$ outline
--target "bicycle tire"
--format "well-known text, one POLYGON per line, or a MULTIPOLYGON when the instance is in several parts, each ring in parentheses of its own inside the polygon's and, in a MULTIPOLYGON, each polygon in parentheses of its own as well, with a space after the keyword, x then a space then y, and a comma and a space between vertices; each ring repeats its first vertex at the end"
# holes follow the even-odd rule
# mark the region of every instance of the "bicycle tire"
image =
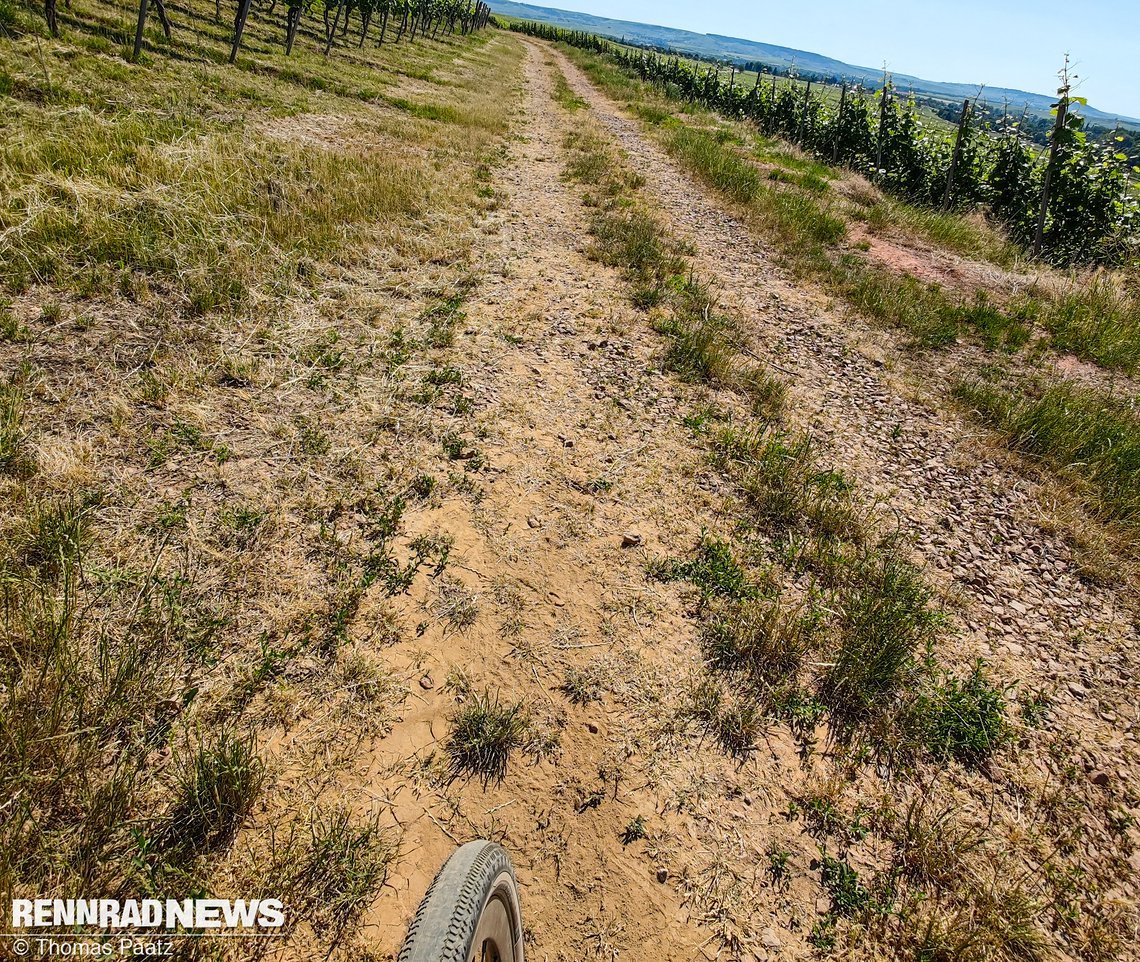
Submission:
POLYGON ((524 962, 523 934, 517 882, 508 853, 497 843, 481 840, 464 844, 449 858, 434 879, 409 927, 406 938, 396 962, 524 962))

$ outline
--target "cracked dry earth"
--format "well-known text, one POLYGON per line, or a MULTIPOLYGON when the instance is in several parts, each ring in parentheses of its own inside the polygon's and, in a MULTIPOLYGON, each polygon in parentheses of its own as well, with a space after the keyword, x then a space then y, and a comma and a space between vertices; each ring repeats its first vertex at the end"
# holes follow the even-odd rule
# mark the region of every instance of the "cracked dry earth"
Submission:
MULTIPOLYGON (((947 597, 953 626, 943 655, 957 668, 983 656, 999 679, 1052 697, 1047 734, 1030 731, 989 773, 931 777, 954 804, 1000 839, 1041 838, 1025 845, 1024 869, 1035 872, 1050 844, 1045 813, 1025 799, 1072 795, 1071 817, 1087 822, 1074 857, 1125 919, 1136 914, 1136 829, 1109 833, 1106 812, 1134 813, 1138 770, 1135 626, 1112 592, 1083 583, 1064 541, 1041 530, 1033 486, 991 458, 932 388, 924 399, 894 367, 892 341, 783 277, 761 242, 685 174, 558 51, 527 41, 519 134, 494 184, 505 202, 481 223, 481 282, 468 311, 469 336, 459 363, 474 395, 492 480, 481 501, 449 501, 414 523, 455 534, 455 574, 480 603, 480 619, 427 653, 410 640, 390 650, 395 666, 424 679, 389 736, 370 745, 352 780, 361 797, 388 806, 401 834, 400 858, 367 921, 366 940, 393 954, 434 872, 457 842, 484 835, 504 842, 517 862, 532 959, 590 959, 799 958, 812 952, 806 938, 826 905, 816 863, 821 846, 787 815, 790 802, 832 772, 827 746, 804 758, 781 724, 747 763, 736 767, 702 736, 674 720, 681 693, 700 668, 699 644, 683 591, 645 578, 648 559, 689 553, 704 528, 732 524, 720 514, 726 491, 680 418, 709 392, 680 384, 658 370, 659 338, 629 302, 622 276, 588 259, 587 215, 578 189, 563 181, 564 137, 577 120, 552 101, 555 67, 624 150, 673 233, 694 245, 694 265, 751 334, 755 351, 785 373, 791 389, 790 421, 827 440, 827 457, 894 512, 926 570, 947 597), (428 774, 428 756, 441 750, 455 694, 442 682, 459 669, 473 684, 525 702, 554 729, 563 724, 560 755, 540 760, 515 758, 502 785, 458 782, 442 789, 428 774), (600 680, 602 700, 576 706, 558 689, 568 669, 587 670, 600 680), (791 885, 777 887, 764 876, 771 844, 790 851, 791 885), (641 814, 650 838, 622 845, 622 829, 641 814), (641 546, 622 547, 626 531, 641 536, 641 546)), ((851 846, 850 864, 873 872, 886 856, 873 837, 851 846)), ((872 799, 897 789, 868 774, 844 796, 872 799)))

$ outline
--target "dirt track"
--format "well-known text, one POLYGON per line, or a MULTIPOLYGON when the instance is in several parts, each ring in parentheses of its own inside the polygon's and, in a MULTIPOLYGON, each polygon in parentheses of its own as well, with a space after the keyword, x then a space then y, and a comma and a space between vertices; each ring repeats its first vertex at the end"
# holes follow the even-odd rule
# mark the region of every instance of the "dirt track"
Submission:
MULTIPOLYGON (((485 496, 474 504, 452 500, 415 523, 454 534, 457 578, 479 601, 480 619, 463 632, 439 626, 391 651, 396 667, 431 680, 415 690, 402 720, 359 761, 356 785, 362 799, 389 803, 402 832, 401 856, 389 886, 366 920, 381 949, 395 950, 433 872, 456 842, 479 834, 502 840, 517 857, 533 959, 713 959, 722 940, 761 957, 802 957, 822 892, 809 866, 819 847, 784 816, 790 798, 827 771, 826 752, 801 762, 790 734, 775 727, 764 750, 741 768, 667 724, 668 708, 700 658, 678 591, 646 581, 646 558, 690 551, 703 526, 715 524, 720 495, 679 415, 701 391, 680 387, 654 367, 660 340, 629 305, 622 278, 587 258, 586 215, 576 189, 562 180, 563 139, 574 119, 554 104, 551 59, 627 153, 675 232, 695 245, 695 266, 754 335, 755 351, 791 375, 791 421, 827 439, 830 459, 893 509, 955 613, 951 655, 960 666, 984 656, 1002 680, 1053 694, 1052 721, 1072 735, 1069 758, 1025 750, 1009 761, 999 780, 1044 793, 1070 763, 1080 772, 1078 789, 1091 811, 1133 804, 1138 771, 1135 629, 1111 592, 1082 583, 1064 542, 1042 531, 1031 486, 1005 466, 989 462, 956 415, 917 399, 889 339, 788 283, 744 226, 705 194, 560 54, 528 42, 521 135, 494 181, 506 202, 482 224, 482 278, 457 355, 477 404, 479 445, 492 465, 485 496), (421 774, 421 760, 441 743, 454 697, 443 683, 452 669, 566 723, 560 760, 514 763, 506 784, 484 790, 476 781, 437 792, 421 774), (606 678, 604 701, 578 708, 557 691, 567 668, 589 666, 606 678), (791 851, 796 882, 779 891, 763 881, 764 853, 773 839, 791 851), (652 839, 623 847, 621 829, 639 813, 648 821, 652 839), (622 548, 625 532, 641 535, 644 547, 622 548)), ((1033 818, 1013 797, 991 798, 993 783, 964 777, 957 789, 964 804, 994 805, 997 821, 1033 830, 1033 818)), ((1119 844, 1092 816, 1082 843, 1092 870, 1119 844)), ((1119 878, 1113 896, 1135 904, 1133 878, 1119 878)), ((873 866, 877 854, 869 841, 851 860, 873 866)))

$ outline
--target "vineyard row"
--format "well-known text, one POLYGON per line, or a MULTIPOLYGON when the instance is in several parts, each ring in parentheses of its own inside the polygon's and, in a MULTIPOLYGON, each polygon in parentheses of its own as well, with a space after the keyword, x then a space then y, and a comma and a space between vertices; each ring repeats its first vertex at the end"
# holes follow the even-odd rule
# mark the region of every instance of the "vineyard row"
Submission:
POLYGON ((879 91, 843 86, 838 102, 813 94, 811 82, 803 86, 757 75, 754 85, 737 84, 734 69, 727 80, 711 66, 704 69, 680 58, 626 47, 596 35, 533 22, 511 22, 514 31, 602 53, 670 97, 706 107, 730 117, 751 119, 763 133, 787 139, 824 161, 865 174, 886 191, 920 206, 947 210, 988 209, 1019 244, 1054 263, 1115 265, 1140 258, 1140 202, 1129 180, 1128 158, 1110 145, 1096 143, 1084 134, 1083 119, 1069 108, 1080 100, 1071 96, 1067 82, 1060 88, 1049 150, 1042 158, 1019 132, 1021 120, 1010 115, 993 130, 973 122, 971 101, 964 101, 956 134, 950 138, 923 123, 913 99, 899 98, 888 76, 879 91))
MULTIPOLYGON (((319 8, 323 17, 324 55, 329 55, 339 35, 343 41, 349 36, 350 19, 355 11, 359 22, 359 33, 353 35, 358 47, 363 47, 373 24, 378 24, 378 46, 385 42, 414 41, 417 36, 435 38, 459 32, 464 35, 488 25, 491 13, 489 6, 482 0, 390 0, 285 0, 285 18, 283 44, 286 55, 291 55, 302 19, 319 8)), ((173 28, 164 0, 139 0, 138 13, 132 59, 137 60, 141 52, 146 25, 152 5, 167 40, 173 40, 173 28)), ((238 0, 234 16, 234 26, 229 62, 235 63, 254 0, 238 0)), ((44 14, 51 35, 59 35, 59 19, 57 0, 44 0, 44 14)), ((265 10, 266 15, 273 15, 279 0, 271 0, 265 10)), ((215 0, 215 14, 221 20, 221 0, 215 0)))

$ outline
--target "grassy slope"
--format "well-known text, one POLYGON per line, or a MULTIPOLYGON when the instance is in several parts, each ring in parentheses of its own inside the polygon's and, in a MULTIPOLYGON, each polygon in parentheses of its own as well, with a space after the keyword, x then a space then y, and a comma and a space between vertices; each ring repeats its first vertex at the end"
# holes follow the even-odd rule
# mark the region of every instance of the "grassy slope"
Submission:
POLYGON ((254 10, 237 66, 226 65, 228 30, 206 3, 170 6, 176 36, 169 46, 152 23, 140 65, 123 62, 133 24, 126 7, 75 0, 55 41, 30 12, 6 7, 0 41, 0 276, 4 298, 0 318, 0 587, 5 638, 0 653, 0 793, 8 801, 0 829, 0 890, 18 894, 283 895, 305 922, 293 934, 300 952, 350 951, 354 920, 383 882, 394 844, 367 813, 330 807, 323 795, 347 746, 383 729, 405 694, 369 649, 356 646, 347 627, 359 615, 380 635, 388 629, 382 599, 409 587, 425 567, 446 562, 447 540, 428 534, 412 542, 400 536, 405 505, 431 496, 433 462, 447 463, 425 409, 403 397, 404 365, 426 363, 454 334, 470 279, 465 257, 472 214, 496 201, 486 181, 509 121, 520 49, 503 34, 338 50, 326 61, 308 32, 288 60, 281 53, 282 23, 254 10), (279 743, 280 728, 303 719, 313 736, 279 743), (392 461, 396 429, 406 458, 392 461), (351 544, 342 535, 354 523, 362 532, 351 544))

